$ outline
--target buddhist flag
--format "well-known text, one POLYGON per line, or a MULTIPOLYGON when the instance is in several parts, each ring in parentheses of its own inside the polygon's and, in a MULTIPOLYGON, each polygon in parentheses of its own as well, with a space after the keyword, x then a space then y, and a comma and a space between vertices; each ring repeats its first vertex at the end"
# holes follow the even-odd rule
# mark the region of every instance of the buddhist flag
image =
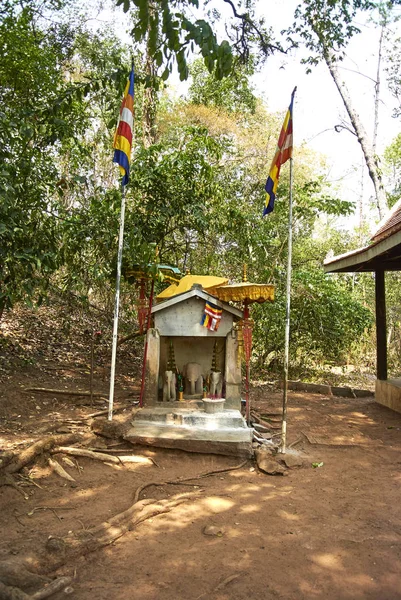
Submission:
POLYGON ((134 67, 132 67, 124 93, 123 101, 121 105, 118 125, 115 133, 113 147, 115 151, 113 161, 119 164, 121 176, 123 177, 122 182, 123 186, 127 185, 129 180, 130 162, 133 131, 134 94, 134 67))
POLYGON ((266 200, 263 215, 271 213, 274 208, 274 204, 278 183, 281 165, 282 165, 292 156, 293 142, 293 104, 296 87, 292 93, 290 105, 287 111, 279 138, 276 150, 265 186, 266 194, 266 200))
POLYGON ((212 331, 217 331, 221 321, 222 315, 222 309, 209 302, 206 302, 205 307, 204 314, 201 321, 201 325, 202 325, 212 331))

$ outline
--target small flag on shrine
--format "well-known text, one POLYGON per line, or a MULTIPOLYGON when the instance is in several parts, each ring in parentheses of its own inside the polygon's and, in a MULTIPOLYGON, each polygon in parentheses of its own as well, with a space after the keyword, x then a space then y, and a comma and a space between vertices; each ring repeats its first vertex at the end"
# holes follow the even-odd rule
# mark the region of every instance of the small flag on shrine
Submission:
POLYGON ((133 66, 126 85, 123 99, 120 110, 119 122, 115 133, 113 147, 115 151, 113 161, 119 165, 122 178, 122 186, 128 185, 129 180, 130 162, 133 132, 134 93, 134 68, 133 66))
POLYGON ((291 102, 286 114, 279 138, 275 154, 270 168, 269 175, 267 179, 265 187, 266 193, 266 198, 265 207, 263 212, 263 216, 272 212, 274 208, 274 203, 279 179, 280 169, 283 164, 292 156, 293 142, 293 104, 296 87, 291 96, 291 102))
POLYGON ((222 309, 216 306, 209 302, 206 302, 204 313, 200 324, 212 331, 217 331, 221 321, 222 315, 222 309))

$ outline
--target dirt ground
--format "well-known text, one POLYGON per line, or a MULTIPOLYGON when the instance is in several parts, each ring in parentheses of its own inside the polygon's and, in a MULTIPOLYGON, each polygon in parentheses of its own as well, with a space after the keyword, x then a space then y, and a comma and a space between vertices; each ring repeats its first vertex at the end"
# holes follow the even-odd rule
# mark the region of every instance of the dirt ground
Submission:
MULTIPOLYGON (((184 493, 194 495, 171 511, 144 522, 106 548, 80 558, 60 569, 58 573, 73 576, 73 600, 175 600, 179 599, 245 600, 356 599, 389 600, 401 599, 401 513, 400 508, 401 416, 377 404, 371 399, 341 399, 301 393, 289 393, 288 444, 302 440, 290 450, 302 459, 303 467, 288 470, 285 476, 270 476, 258 471, 251 460, 241 469, 195 481, 193 487, 170 485, 146 488, 141 498, 171 498, 184 493)), ((81 469, 66 468, 76 481, 67 483, 39 461, 25 474, 38 485, 21 480, 26 499, 12 487, 0 487, 0 560, 41 549, 50 535, 62 536, 71 531, 90 528, 131 506, 135 490, 144 483, 189 477, 240 463, 241 459, 131 446, 130 452, 124 444, 120 453, 152 457, 157 463, 112 466, 84 458, 77 459, 81 469)), ((37 373, 26 371, 23 377, 7 379, 0 391, 0 444, 3 449, 21 448, 51 432, 90 431, 79 420, 103 405, 100 399, 92 409, 85 399, 22 392, 31 385, 83 390, 86 374, 73 369, 50 369, 38 379, 37 373)), ((262 413, 281 406, 281 393, 262 385, 252 388, 253 406, 262 413)), ((128 418, 138 390, 131 380, 129 389, 120 384, 117 390, 117 406, 121 408, 120 419, 128 418)), ((90 443, 100 446, 113 445, 117 442, 98 437, 90 443)))

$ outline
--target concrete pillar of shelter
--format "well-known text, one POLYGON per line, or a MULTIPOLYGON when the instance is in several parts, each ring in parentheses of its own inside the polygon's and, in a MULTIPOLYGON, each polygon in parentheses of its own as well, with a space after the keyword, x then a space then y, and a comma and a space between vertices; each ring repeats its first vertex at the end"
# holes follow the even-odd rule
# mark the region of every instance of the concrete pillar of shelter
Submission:
POLYGON ((144 405, 150 406, 156 404, 158 399, 158 386, 160 357, 160 337, 157 329, 150 328, 147 333, 147 351, 145 371, 145 382, 144 401, 144 405))
POLYGON ((226 338, 225 374, 226 398, 225 408, 241 410, 241 367, 238 363, 237 356, 238 347, 237 334, 236 330, 231 330, 228 334, 226 338))
POLYGON ((377 353, 377 380, 387 380, 387 345, 386 322, 385 280, 385 270, 377 270, 375 273, 375 289, 376 311, 376 331, 377 353))

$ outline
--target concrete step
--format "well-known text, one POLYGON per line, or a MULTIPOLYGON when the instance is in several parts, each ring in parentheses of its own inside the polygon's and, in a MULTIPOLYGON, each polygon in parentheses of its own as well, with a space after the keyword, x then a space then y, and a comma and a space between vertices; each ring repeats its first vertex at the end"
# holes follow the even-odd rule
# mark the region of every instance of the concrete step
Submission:
POLYGON ((237 428, 246 429, 246 423, 239 410, 225 410, 211 415, 200 410, 193 410, 179 409, 171 411, 167 409, 156 409, 142 409, 138 411, 132 424, 140 422, 152 422, 160 424, 164 424, 190 427, 195 426, 207 429, 226 428, 237 428))

